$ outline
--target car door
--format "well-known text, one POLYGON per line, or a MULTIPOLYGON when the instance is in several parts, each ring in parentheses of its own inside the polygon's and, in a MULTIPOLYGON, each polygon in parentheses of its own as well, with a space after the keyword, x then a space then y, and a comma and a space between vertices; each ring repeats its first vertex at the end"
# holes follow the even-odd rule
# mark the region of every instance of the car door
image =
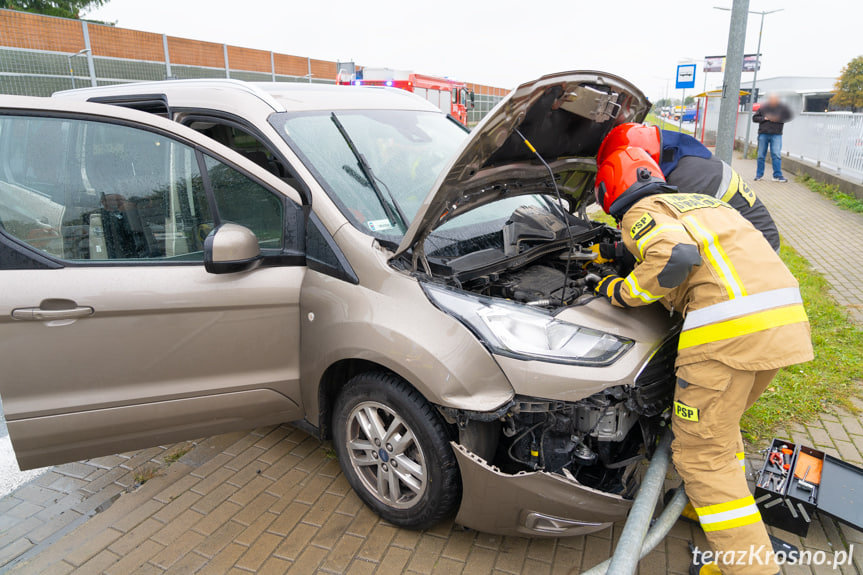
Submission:
POLYGON ((32 98, 0 98, 0 343, 0 394, 19 465, 25 469, 238 429, 300 419, 303 415, 299 390, 299 294, 306 267, 302 249, 303 212, 297 191, 247 159, 190 129, 149 114, 106 105, 32 98), (249 272, 210 274, 203 265, 204 239, 226 221, 244 226, 256 234, 263 258, 260 266, 249 272))

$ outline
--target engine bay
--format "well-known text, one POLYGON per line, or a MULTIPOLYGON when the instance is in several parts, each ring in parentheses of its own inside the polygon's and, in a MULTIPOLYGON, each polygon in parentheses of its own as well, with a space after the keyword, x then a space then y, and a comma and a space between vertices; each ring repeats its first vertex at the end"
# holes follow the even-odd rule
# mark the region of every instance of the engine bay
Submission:
POLYGON ((463 290, 482 295, 507 299, 533 306, 553 309, 570 304, 583 295, 590 294, 595 283, 607 275, 627 275, 635 262, 626 254, 620 241, 620 231, 604 224, 570 216, 570 231, 561 217, 541 208, 526 205, 517 208, 503 226, 495 245, 454 258, 442 257, 434 260, 434 275, 463 290), (609 257, 607 252, 614 251, 616 245, 617 257, 609 257))

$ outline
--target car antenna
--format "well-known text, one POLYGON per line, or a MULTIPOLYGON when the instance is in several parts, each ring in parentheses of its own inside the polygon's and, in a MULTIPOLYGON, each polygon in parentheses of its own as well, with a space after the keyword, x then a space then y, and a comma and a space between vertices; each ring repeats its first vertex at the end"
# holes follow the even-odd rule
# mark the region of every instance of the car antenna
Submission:
MULTIPOLYGON (((355 157, 363 174, 371 186, 390 222, 393 226, 397 225, 396 213, 385 199, 383 194, 377 182, 384 183, 376 177, 373 172, 364 155, 360 153, 352 139, 334 112, 331 115, 331 119, 347 144, 352 153, 355 157)), ((402 223, 407 229, 408 222, 405 216, 388 187, 387 190, 402 223)))
MULTIPOLYGON (((562 199, 555 177, 553 170, 537 150, 517 127, 513 130, 523 141, 528 148, 538 159, 548 171, 554 188, 559 207, 563 215, 568 235, 568 254, 572 251, 574 244, 574 240, 568 217, 568 212, 564 207, 562 199)), ((571 257, 567 257, 565 267, 564 283, 561 292, 560 300, 562 305, 567 305, 564 299, 566 292, 566 288, 569 276, 571 257)))

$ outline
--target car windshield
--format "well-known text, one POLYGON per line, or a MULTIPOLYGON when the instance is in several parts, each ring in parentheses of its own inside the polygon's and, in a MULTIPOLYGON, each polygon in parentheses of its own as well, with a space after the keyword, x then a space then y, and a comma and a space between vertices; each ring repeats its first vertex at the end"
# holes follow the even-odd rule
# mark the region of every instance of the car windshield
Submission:
POLYGON ((467 136, 466 131, 442 114, 429 111, 394 110, 363 110, 351 111, 278 114, 272 119, 278 130, 349 220, 359 229, 374 236, 399 241, 441 172, 467 136))

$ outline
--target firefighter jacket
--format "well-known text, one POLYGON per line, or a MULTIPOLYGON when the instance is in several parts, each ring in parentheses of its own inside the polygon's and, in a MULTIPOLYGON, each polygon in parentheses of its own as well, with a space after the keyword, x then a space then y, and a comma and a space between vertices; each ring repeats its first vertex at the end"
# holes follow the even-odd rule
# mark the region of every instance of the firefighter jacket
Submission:
POLYGON ((691 136, 676 132, 662 131, 662 153, 660 166, 668 184, 676 187, 688 193, 698 193, 713 196, 728 203, 759 230, 774 249, 778 251, 780 247, 780 237, 775 224, 766 207, 741 177, 726 163, 717 158, 700 142, 691 136))
POLYGON ((813 356, 808 320, 795 279, 766 241, 761 240, 759 232, 726 203, 704 194, 659 193, 640 198, 623 215, 621 225, 624 244, 637 260, 636 268, 625 278, 618 278, 608 290, 612 303, 620 307, 640 306, 659 301, 672 312, 678 311, 685 316, 679 343, 677 365, 681 366, 704 360, 716 360, 738 370, 768 370, 811 360, 813 356))

